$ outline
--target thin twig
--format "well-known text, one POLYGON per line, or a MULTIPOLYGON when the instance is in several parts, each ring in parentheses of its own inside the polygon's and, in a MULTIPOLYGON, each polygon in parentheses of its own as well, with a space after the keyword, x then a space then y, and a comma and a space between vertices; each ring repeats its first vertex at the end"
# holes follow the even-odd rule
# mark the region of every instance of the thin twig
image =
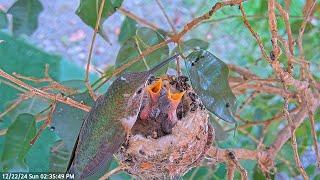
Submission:
POLYGON ((122 72, 127 68, 131 66, 133 64, 137 62, 143 58, 144 57, 158 49, 162 48, 163 47, 169 43, 173 41, 170 40, 167 40, 163 41, 158 44, 151 46, 143 51, 140 55, 134 58, 127 63, 118 68, 114 70, 111 76, 105 78, 96 88, 97 89, 103 86, 103 84, 110 80, 111 78, 116 76, 122 72))
MULTIPOLYGON (((240 129, 238 130, 249 128, 249 127, 258 125, 267 126, 267 125, 277 121, 279 121, 283 119, 284 115, 283 113, 280 113, 271 118, 266 120, 260 121, 254 121, 242 120, 246 122, 245 124, 238 126, 237 129, 240 129)), ((300 106, 296 108, 288 112, 291 114, 293 114, 299 111, 301 107, 300 106)), ((237 128, 232 128, 227 130, 225 131, 228 132, 235 130, 237 128)), ((241 119, 242 118, 238 115, 235 116, 239 119, 241 119)))
POLYGON ((241 176, 241 179, 244 180, 248 180, 248 174, 246 170, 241 166, 237 157, 233 151, 229 151, 227 150, 228 155, 230 159, 230 160, 240 172, 241 176))
POLYGON ((48 82, 53 82, 54 80, 50 77, 49 72, 49 64, 45 64, 44 77, 45 78, 41 78, 31 77, 21 75, 15 72, 11 73, 14 74, 12 75, 20 79, 29 81, 37 83, 48 82))
POLYGON ((127 63, 118 68, 113 72, 112 76, 108 77, 100 84, 96 87, 96 89, 100 88, 103 84, 109 80, 122 72, 128 67, 137 62, 145 56, 162 47, 172 42, 179 43, 182 37, 187 33, 205 20, 209 19, 215 12, 225 6, 231 6, 239 4, 241 4, 242 0, 231 0, 229 1, 219 2, 214 5, 209 12, 206 13, 201 16, 194 19, 185 25, 182 31, 181 31, 175 35, 174 35, 169 39, 161 42, 146 49, 138 56, 134 58, 127 63))
POLYGON ((26 90, 15 84, 10 81, 8 81, 4 79, 0 78, 0 83, 7 85, 15 89, 16 89, 21 92, 25 92, 23 93, 28 92, 26 90))
POLYGON ((284 9, 282 7, 279 3, 276 2, 276 6, 284 20, 286 28, 288 40, 287 39, 286 43, 288 46, 289 50, 289 54, 287 55, 288 59, 288 67, 287 71, 291 74, 293 69, 293 65, 292 61, 294 53, 294 42, 292 34, 291 29, 289 18, 289 16, 288 12, 284 9))
POLYGON ((258 44, 262 54, 265 59, 270 63, 271 63, 271 60, 267 54, 263 45, 262 41, 257 33, 254 31, 249 22, 247 19, 247 16, 245 12, 244 11, 242 4, 241 3, 239 7, 242 14, 242 19, 243 17, 244 24, 248 29, 254 37, 256 40, 258 44))
MULTIPOLYGON (((305 61, 305 59, 303 47, 303 35, 305 31, 306 26, 316 4, 316 0, 313 2, 310 7, 310 2, 312 1, 307 1, 307 2, 304 9, 305 13, 304 12, 305 16, 300 28, 298 37, 297 41, 298 47, 300 54, 300 61, 305 61)), ((302 64, 301 69, 300 67, 301 73, 301 78, 304 79, 305 79, 307 75, 313 85, 315 84, 315 82, 312 75, 311 75, 309 71, 304 71, 308 69, 308 68, 307 64, 302 64)))
POLYGON ((201 23, 206 20, 207 20, 212 17, 213 14, 220 9, 225 6, 232 6, 241 4, 244 1, 242 0, 230 0, 228 1, 218 2, 212 7, 210 11, 206 13, 199 17, 195 18, 190 22, 186 24, 183 28, 183 30, 179 32, 179 33, 172 37, 170 38, 174 41, 172 42, 178 43, 180 42, 182 37, 188 32, 199 25, 201 23))
POLYGON ((259 139, 259 141, 257 145, 257 150, 259 150, 263 148, 264 146, 263 141, 264 143, 265 137, 267 134, 269 129, 269 125, 271 124, 265 124, 263 128, 262 129, 262 133, 259 139))
POLYGON ((228 163, 227 166, 227 180, 233 180, 234 179, 235 169, 236 169, 234 163, 228 163))
POLYGON ((12 75, 20 79, 30 81, 37 83, 47 82, 51 82, 52 80, 52 79, 47 77, 43 78, 38 79, 40 78, 30 77, 23 76, 15 72, 11 74, 14 74, 12 75))
POLYGON ((281 53, 280 49, 277 43, 278 34, 273 32, 276 28, 276 24, 273 18, 275 18, 274 12, 272 15, 269 15, 270 20, 269 21, 270 26, 272 35, 272 43, 276 43, 274 44, 273 45, 273 49, 274 48, 270 54, 270 58, 267 54, 264 47, 262 42, 259 36, 253 29, 247 19, 245 12, 244 12, 242 4, 240 4, 240 10, 242 14, 243 20, 245 25, 249 30, 256 40, 260 48, 261 52, 263 56, 270 64, 276 73, 278 77, 279 77, 283 80, 286 85, 295 85, 298 90, 303 90, 307 88, 308 87, 308 83, 304 81, 300 81, 295 79, 287 72, 283 71, 283 70, 280 65, 280 61, 275 61, 275 59, 278 59, 281 53))
MULTIPOLYGON (((156 0, 156 2, 158 5, 160 9, 165 17, 167 21, 171 27, 173 31, 174 35, 172 36, 175 36, 177 32, 172 22, 165 11, 164 8, 161 3, 160 0, 156 0)), ((177 75, 180 76, 181 74, 180 60, 178 56, 176 59, 176 67, 177 75)), ((180 45, 180 43, 177 44, 180 45)))
MULTIPOLYGON (((277 24, 277 20, 275 16, 275 8, 276 4, 275 0, 269 0, 268 3, 269 24, 269 26, 272 36, 271 40, 272 44, 271 60, 277 62, 280 55, 280 49, 278 43, 278 35, 277 24)), ((288 108, 289 102, 288 97, 284 97, 284 114, 287 120, 290 127, 291 139, 291 145, 293 149, 294 154, 294 158, 299 171, 303 177, 304 179, 308 179, 308 176, 302 165, 301 161, 299 157, 298 150, 295 133, 296 128, 293 123, 293 122, 289 113, 289 106, 288 108)), ((287 88, 284 77, 280 74, 280 78, 282 81, 282 83, 285 91, 287 88)))
MULTIPOLYGON (((270 53, 270 57, 271 61, 277 61, 279 57, 281 54, 281 50, 278 44, 278 39, 277 24, 277 20, 275 14, 275 0, 269 0, 268 3, 268 8, 269 26, 271 34, 272 52, 270 53)), ((273 64, 272 62, 271 64, 273 64)))
MULTIPOLYGON (((135 41, 135 44, 138 50, 140 56, 142 52, 140 46, 140 45, 138 41, 139 41, 143 44, 141 45, 144 45, 142 39, 141 40, 138 36, 134 36, 136 37, 133 37, 135 41)), ((145 66, 148 71, 150 68, 146 61, 145 57, 142 58, 142 59, 145 66)))
POLYGON ((312 106, 309 101, 308 98, 313 98, 309 96, 311 92, 308 92, 307 94, 307 90, 304 94, 304 96, 306 99, 306 103, 308 112, 308 116, 310 121, 311 127, 311 131, 313 142, 313 144, 317 160, 317 166, 320 167, 320 155, 318 143, 316 131, 315 127, 316 127, 314 116, 314 113, 311 108, 312 106))
POLYGON ((236 114, 237 114, 241 113, 245 106, 246 106, 255 99, 255 97, 260 93, 257 91, 253 91, 239 107, 237 110, 236 114))
MULTIPOLYGON (((243 16, 239 15, 229 15, 229 16, 217 19, 212 19, 204 21, 204 23, 214 23, 223 21, 231 19, 240 18, 243 16)), ((260 19, 262 20, 266 18, 266 15, 247 15, 247 18, 250 19, 260 19)), ((303 17, 301 16, 290 16, 290 18, 297 19, 303 19, 303 17)), ((279 17, 282 15, 277 15, 275 16, 279 17)))
POLYGON ((60 95, 54 94, 49 93, 33 87, 12 76, 8 74, 1 69, 0 70, 0 76, 14 83, 36 95, 47 99, 54 100, 52 101, 56 100, 63 103, 67 104, 73 107, 81 109, 88 112, 90 111, 90 107, 81 103, 78 102, 68 97, 64 97, 60 95))
POLYGON ((47 120, 44 123, 40 128, 34 138, 30 141, 30 145, 33 145, 40 136, 43 131, 50 125, 52 121, 52 117, 56 106, 56 101, 54 101, 51 106, 50 112, 49 112, 47 116, 47 120))
POLYGON ((288 121, 289 127, 290 125, 291 141, 291 145, 293 149, 294 158, 299 171, 305 180, 308 179, 308 176, 302 165, 301 161, 299 157, 297 143, 295 133, 296 127, 294 125, 289 113, 288 108, 288 101, 285 97, 285 103, 284 112, 286 117, 288 121))
POLYGON ((85 79, 85 83, 88 89, 90 94, 95 101, 97 98, 97 97, 94 92, 89 81, 89 75, 91 60, 94 46, 96 38, 96 36, 99 31, 100 26, 100 22, 104 6, 105 2, 105 0, 102 0, 101 2, 97 16, 97 20, 95 26, 93 35, 92 40, 90 46, 87 62, 86 68, 85 79))
POLYGON ((165 17, 167 21, 171 27, 174 33, 175 35, 177 31, 176 30, 172 22, 165 11, 163 6, 160 1, 161 0, 156 0, 156 2, 159 7, 161 11, 165 17))
POLYGON ((158 26, 151 23, 142 18, 141 18, 136 15, 132 13, 128 10, 122 7, 121 7, 117 10, 119 10, 119 12, 126 16, 127 16, 134 20, 140 24, 144 25, 150 28, 155 31, 159 30, 159 27, 158 26))
POLYGON ((7 114, 17 107, 19 104, 26 100, 30 98, 30 96, 26 96, 22 95, 21 97, 20 95, 20 98, 10 105, 5 111, 0 114, 0 120, 7 114))
POLYGON ((107 179, 114 174, 121 171, 125 169, 127 167, 125 165, 121 165, 119 166, 105 174, 101 177, 100 176, 99 180, 106 180, 107 179))

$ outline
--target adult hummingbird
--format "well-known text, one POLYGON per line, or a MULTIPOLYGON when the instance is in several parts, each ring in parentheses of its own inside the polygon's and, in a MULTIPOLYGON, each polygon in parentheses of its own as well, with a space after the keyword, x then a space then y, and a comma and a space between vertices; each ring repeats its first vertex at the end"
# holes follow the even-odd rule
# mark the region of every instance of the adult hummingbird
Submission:
POLYGON ((166 64, 178 56, 178 54, 167 59, 148 71, 142 72, 125 73, 117 78, 110 86, 105 94, 99 97, 87 115, 83 123, 74 149, 73 156, 70 161, 68 169, 68 173, 74 173, 77 180, 78 179, 96 179, 102 176, 108 169, 113 157, 113 154, 117 152, 130 134, 131 129, 135 122, 139 113, 146 85, 148 80, 152 75, 154 73, 166 64))

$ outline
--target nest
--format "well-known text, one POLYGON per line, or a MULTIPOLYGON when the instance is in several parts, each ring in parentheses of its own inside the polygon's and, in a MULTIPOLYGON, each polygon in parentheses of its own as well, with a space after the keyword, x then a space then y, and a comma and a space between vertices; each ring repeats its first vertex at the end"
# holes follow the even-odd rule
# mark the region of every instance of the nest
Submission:
MULTIPOLYGON (((122 146, 121 150, 117 153, 117 157, 121 163, 126 167, 125 171, 133 175, 143 179, 161 179, 170 178, 183 175, 191 168, 199 165, 204 156, 211 145, 212 144, 214 132, 212 128, 209 124, 208 112, 203 106, 201 102, 188 83, 188 79, 182 76, 177 78, 173 77, 167 78, 164 83, 164 86, 170 86, 170 88, 176 91, 186 91, 177 108, 176 113, 178 121, 174 125, 170 131, 164 131, 158 119, 152 119, 142 120, 138 118, 132 130, 132 134, 129 138, 126 144, 122 146)), ((146 95, 142 107, 146 102, 148 97, 146 95)), ((162 91, 161 96, 165 95, 167 91, 162 91)), ((164 119, 159 120, 164 122, 164 119)))

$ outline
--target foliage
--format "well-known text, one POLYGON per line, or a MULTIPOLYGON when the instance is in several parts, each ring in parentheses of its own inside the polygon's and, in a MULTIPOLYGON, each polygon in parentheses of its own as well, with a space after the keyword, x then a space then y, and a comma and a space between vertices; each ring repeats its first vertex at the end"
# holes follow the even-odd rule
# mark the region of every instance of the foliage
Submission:
POLYGON ((234 123, 235 121, 232 114, 235 110, 235 101, 236 99, 231 90, 229 86, 228 80, 229 72, 227 65, 222 61, 209 52, 203 50, 199 50, 193 52, 188 55, 186 62, 186 67, 188 71, 192 86, 195 90, 195 92, 199 95, 201 100, 206 108, 220 118, 228 122, 234 123))
MULTIPOLYGON (((102 2, 102 0, 95 0, 97 1, 89 0, 80 0, 80 2, 79 6, 76 11, 76 13, 83 21, 85 23, 94 29, 98 19, 99 9, 99 8, 102 2)), ((108 41, 107 37, 106 36, 103 31, 103 25, 102 27, 103 22, 117 10, 121 5, 123 1, 124 0, 105 0, 105 1, 100 21, 99 28, 99 32, 102 37, 108 41)))
MULTIPOLYGON (((93 28, 95 28, 96 23, 98 18, 98 11, 102 1, 100 0, 96 1, 88 0, 81 0, 80 3, 80 4, 76 12, 76 13, 85 23, 93 28)), ((105 19, 111 15, 121 6, 122 2, 122 0, 106 0, 103 9, 100 23, 102 24, 105 20, 105 19)))
MULTIPOLYGON (((221 148, 236 148, 257 149, 260 139, 264 147, 268 147, 276 139, 279 132, 287 123, 282 117, 266 126, 262 126, 263 122, 281 113, 283 108, 283 98, 278 94, 266 93, 250 89, 246 89, 234 96, 228 83, 228 77, 240 78, 239 74, 231 71, 230 76, 227 64, 231 63, 251 71, 254 75, 255 80, 251 77, 247 77, 246 82, 252 83, 257 79, 275 79, 273 69, 263 58, 256 42, 248 30, 244 27, 242 17, 237 7, 225 7, 215 13, 213 18, 206 21, 194 30, 190 31, 189 36, 173 47, 166 45, 147 55, 140 61, 127 68, 124 72, 141 71, 151 68, 163 59, 178 52, 186 57, 185 64, 181 64, 182 72, 189 76, 192 86, 200 97, 207 109, 213 113, 210 118, 215 129, 216 135, 215 145, 221 148), (235 126, 216 119, 220 118, 228 122, 235 122, 234 116, 235 112, 241 120, 238 126, 254 123, 259 124, 236 130, 234 134, 231 133, 235 126), (236 104, 240 105, 236 112, 236 104)), ((61 172, 66 170, 70 155, 85 114, 85 112, 62 103, 57 103, 50 127, 45 130, 32 147, 29 143, 44 122, 36 120, 37 117, 47 115, 52 102, 38 97, 30 97, 0 119, 0 133, 7 132, 0 136, 0 171, 61 172)), ((43 8, 39 0, 18 0, 6 11, 0 11, 0 29, 7 29, 0 32, 0 68, 10 74, 14 72, 30 77, 43 78, 45 65, 49 63, 49 74, 52 79, 67 87, 72 88, 76 93, 64 95, 90 106, 94 103, 82 80, 84 76, 84 70, 59 56, 46 53, 30 44, 23 39, 17 37, 23 34, 30 35, 38 28, 38 18, 43 8), (12 33, 15 37, 7 34, 11 22, 12 24, 12 33), (12 15, 12 22, 8 21, 8 15, 12 15)), ((103 77, 111 77, 117 69, 136 58, 148 48, 170 38, 170 33, 164 33, 160 30, 154 30, 126 16, 122 23, 118 40, 121 45, 115 64, 105 70, 103 77)), ((270 35, 267 13, 268 6, 266 1, 253 1, 243 5, 250 23, 260 36, 267 50, 271 50, 270 35)), ((311 21, 307 23, 304 39, 305 58, 311 61, 311 72, 315 78, 320 78, 319 69, 319 22, 320 15, 318 10, 314 15, 317 22, 311 21)), ((276 164, 277 171, 288 177, 293 177, 298 175, 290 143, 286 143, 277 155, 276 164)), ((102 1, 81 0, 76 13, 86 25, 94 29, 96 24, 99 7, 102 1)), ((207 178, 221 179, 226 178, 227 165, 221 163, 214 167, 195 167, 185 175, 183 179, 207 178)), ((302 159, 309 156, 312 148, 311 125, 306 119, 303 124, 296 130, 299 154, 302 159)), ((21 92, 12 87, 12 83, 0 77, 0 113, 4 112, 10 105, 19 100, 21 92)), ((303 18, 301 13, 305 2, 293 0, 290 9, 290 20, 293 36, 297 38, 303 18)), ((101 26, 109 16, 115 13, 122 4, 122 0, 106 0, 100 23, 99 34, 102 30, 101 26)), ((247 160, 240 163, 248 171, 250 179, 263 179, 264 175, 256 162, 247 160)), ((204 1, 204 5, 196 1, 184 0, 184 6, 190 9, 195 6, 199 6, 194 15, 201 15, 209 11, 214 2, 204 1)), ((312 160, 306 160, 302 162, 309 176, 315 178, 319 177, 312 160)), ((285 22, 278 20, 278 26, 281 36, 285 37, 285 22)), ((90 79, 96 81, 95 88, 104 80, 94 74, 90 74, 90 79)), ((287 59, 283 53, 279 60, 283 66, 287 68, 287 59)), ((50 83, 37 83, 25 81, 35 87, 44 87, 50 83)), ((289 102, 289 110, 295 109, 299 103, 294 100, 289 102)), ((120 178, 130 179, 128 175, 123 173, 111 177, 115 179, 120 178)), ((300 76, 299 65, 295 65, 294 73, 295 78, 300 76)), ((320 115, 319 110, 315 114, 315 120, 319 120, 320 115)), ((50 92, 61 93, 58 89, 50 92)), ((113 161, 113 168, 118 165, 113 161)), ((234 176, 239 179, 238 173, 234 176)), ((320 133, 317 129, 318 139, 320 133)), ((275 85, 280 86, 278 81, 275 85)), ((166 68, 172 70, 171 66, 166 68)))
POLYGON ((209 43, 203 40, 199 39, 190 39, 186 41, 181 43, 181 44, 173 49, 172 52, 175 53, 179 52, 180 53, 187 53, 188 51, 192 51, 196 49, 201 49, 205 50, 208 49, 209 45, 209 43))
MULTIPOLYGON (((57 134, 62 140, 62 142, 66 145, 64 145, 69 152, 72 152, 74 144, 77 138, 81 126, 84 118, 86 114, 85 112, 79 109, 74 108, 62 103, 58 103, 52 117, 53 119, 52 126, 57 134)), ((84 104, 92 106, 93 102, 93 101, 89 94, 90 93, 79 93, 81 94, 76 94, 69 97, 78 101, 82 101, 84 104)))
POLYGON ((35 121, 35 117, 29 114, 20 114, 11 126, 8 128, 6 137, 5 139, 3 152, 1 158, 4 173, 5 172, 28 172, 29 169, 25 162, 25 157, 31 147, 30 143, 31 139, 35 136, 36 132, 35 121))
MULTIPOLYGON (((15 72, 28 76, 38 78, 42 78, 44 75, 45 64, 49 64, 49 75, 56 80, 61 81, 62 84, 69 88, 78 89, 79 93, 84 90, 84 85, 83 81, 71 80, 73 81, 65 81, 71 78, 76 79, 80 79, 84 77, 84 70, 80 69, 77 65, 72 64, 58 56, 46 53, 28 44, 24 40, 13 38, 2 32, 0 32, 0 39, 4 40, 0 47, 1 58, 5 59, 7 61, 0 61, 0 68, 10 73, 15 72), (28 64, 28 68, 24 67, 28 64)), ((49 159, 52 159, 50 149, 55 143, 57 141, 61 139, 56 132, 49 128, 45 130, 33 146, 28 150, 23 162, 26 162, 23 167, 32 172, 45 172, 49 171, 49 159), (40 156, 39 158, 34 158, 40 156)), ((35 97, 22 102, 12 111, 0 119, 0 130, 10 129, 16 121, 15 119, 21 114, 26 113, 36 116, 43 115, 42 112, 49 108, 50 103, 43 99, 35 97)), ((1 97, 0 102, 0 112, 4 112, 6 108, 15 102, 20 92, 7 85, 1 79, 0 84, 1 97)), ((54 123, 57 118, 61 122, 75 119, 67 116, 69 114, 63 114, 66 119, 53 117, 54 123)), ((0 147, 5 147, 5 138, 8 136, 7 132, 5 136, 0 136, 0 147)), ((34 87, 46 85, 49 83, 31 83, 34 87)), ((68 110, 72 112, 78 110, 67 106, 68 110)), ((75 124, 79 128, 81 124, 81 121, 76 121, 75 124)), ((43 122, 38 122, 35 128, 39 128, 43 122)), ((18 168, 22 165, 15 163, 13 168, 18 168)), ((96 78, 96 75, 92 74, 91 73, 90 78, 96 78)), ((81 110, 76 112, 80 117, 82 111, 81 110)), ((60 108, 65 106, 58 104, 57 107, 60 108)), ((68 158, 71 153, 70 148, 68 151, 68 158)), ((69 133, 65 128, 60 130, 69 133)), ((74 129, 76 134, 79 129, 70 128, 74 129)), ((3 148, 0 148, 0 154, 2 154, 3 148)), ((59 126, 55 131, 60 131, 59 126)), ((20 129, 15 129, 15 131, 20 131, 20 129)), ((59 114, 53 114, 58 117, 59 114)), ((5 158, 8 155, 4 155, 5 158)))
POLYGON ((8 21, 6 13, 1 10, 0 11, 0 29, 3 29, 7 27, 8 21))
POLYGON ((127 40, 135 35, 136 35, 137 26, 137 22, 134 20, 128 17, 126 17, 121 26, 121 28, 119 36, 118 41, 122 44, 127 41, 127 40))
MULTIPOLYGON (((163 41, 164 39, 161 34, 150 29, 145 27, 142 27, 137 29, 135 35, 128 39, 123 45, 119 51, 115 64, 115 68, 118 68, 123 65, 127 63, 132 59, 136 57, 143 51, 149 47, 153 45, 155 45, 163 41)), ((167 57, 168 57, 169 53, 169 49, 167 45, 166 46, 159 49, 155 51, 147 56, 145 56, 143 61, 138 62, 126 69, 126 72, 136 72, 146 70, 151 68, 158 64, 158 62, 162 60, 167 57)), ((161 72, 159 73, 163 73, 163 71, 161 72)))
MULTIPOLYGON (((44 72, 45 64, 49 64, 49 73, 52 78, 58 79, 60 73, 61 61, 60 57, 53 55, 48 54, 41 51, 33 46, 26 43, 21 39, 15 39, 4 33, 0 31, 0 39, 5 41, 1 43, 0 48, 1 59, 0 64, 1 69, 9 73, 17 72, 17 73, 38 78, 44 77, 44 72), (25 68, 27 64, 30 68, 25 68)), ((1 97, 0 102, 0 110, 4 112, 4 105, 16 98, 19 91, 15 90, 8 86, 1 84, 0 89, 1 92, 6 92, 4 96, 1 97)), ((36 83, 31 85, 37 85, 36 83)))
POLYGON ((13 20, 12 30, 15 35, 26 34, 26 35, 30 35, 37 29, 38 23, 38 17, 40 13, 43 9, 43 7, 39 0, 18 0, 8 9, 7 13, 12 15, 12 22, 13 20))

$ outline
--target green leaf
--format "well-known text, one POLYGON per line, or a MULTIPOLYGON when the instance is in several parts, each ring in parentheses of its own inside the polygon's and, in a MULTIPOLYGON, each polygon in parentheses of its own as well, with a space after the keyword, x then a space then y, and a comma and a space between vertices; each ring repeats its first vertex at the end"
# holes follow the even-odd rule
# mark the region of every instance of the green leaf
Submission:
POLYGON ((225 177, 227 173, 226 166, 227 165, 220 163, 222 164, 217 165, 218 167, 216 169, 215 174, 217 177, 217 179, 226 179, 225 177))
POLYGON ((0 29, 4 29, 8 27, 8 21, 6 13, 4 12, 0 9, 0 29))
MULTIPOLYGON (((85 76, 85 69, 81 66, 78 65, 71 61, 67 59, 62 59, 59 68, 59 80, 62 81, 76 80, 83 79, 85 76)), ((89 77, 90 81, 92 81, 98 77, 97 73, 90 73, 89 77)))
MULTIPOLYGON (((297 20, 293 22, 291 26, 292 28, 292 32, 294 35, 298 35, 301 27, 301 25, 303 21, 304 20, 297 20)), ((313 29, 313 27, 312 23, 307 23, 305 29, 305 31, 303 32, 307 33, 313 29)))
MULTIPOLYGON (((31 148, 28 153, 26 157, 26 163, 28 164, 29 168, 29 172, 48 172, 49 170, 50 146, 51 147, 59 138, 50 128, 46 128, 41 134, 35 143, 31 148)), ((40 128, 40 126, 45 122, 41 121, 43 122, 37 123, 37 127, 40 128)))
POLYGON ((108 66, 105 70, 104 75, 105 77, 109 77, 112 76, 113 73, 115 69, 114 65, 110 65, 112 66, 108 66))
MULTIPOLYGON (((52 122, 51 126, 55 133, 62 139, 65 144, 67 149, 71 152, 75 143, 81 127, 83 121, 86 114, 86 112, 77 108, 72 107, 68 105, 61 103, 57 103, 55 110, 52 117, 52 122)), ((81 102, 81 101, 85 104, 89 106, 91 106, 94 102, 89 93, 82 93, 80 94, 76 94, 69 97, 79 102, 81 102)))
MULTIPOLYGON (((127 63, 132 59, 138 56, 139 54, 137 43, 134 35, 134 37, 126 41, 120 49, 116 59, 115 66, 116 69, 127 63)), ((137 71, 141 71, 144 69, 146 69, 145 65, 141 61, 132 65, 128 68, 125 70, 128 72, 137 71)))
MULTIPOLYGON (((124 171, 114 174, 109 178, 107 179, 114 180, 120 180, 131 179, 131 176, 124 171)), ((116 159, 115 161, 115 157, 111 163, 110 168, 109 166, 108 172, 120 166, 120 165, 116 159)))
MULTIPOLYGON (((155 45, 165 40, 158 32, 157 32, 145 27, 142 27, 137 29, 136 35, 131 38, 124 43, 119 52, 115 63, 115 67, 118 68, 127 63, 131 61, 131 60, 139 55, 139 51, 143 51, 150 46, 155 45)), ((169 56, 169 48, 167 45, 147 55, 144 59, 137 62, 132 65, 126 69, 126 72, 135 72, 144 71, 151 68, 155 66, 162 60, 169 56)), ((163 68, 164 70, 158 72, 158 74, 164 73, 166 71, 167 65, 166 68, 163 68)))
MULTIPOLYGON (((22 102, 15 108, 4 116, 5 121, 4 122, 1 126, 0 124, 0 129, 3 128, 8 128, 15 119, 21 114, 26 113, 34 115, 36 115, 42 111, 49 107, 50 104, 45 100, 39 97, 33 97, 22 102)), ((11 101, 13 102, 7 103, 10 105, 14 103, 16 101, 11 101)))
MULTIPOLYGON (((49 73, 52 78, 57 79, 60 73, 60 57, 58 56, 48 54, 24 42, 23 40, 14 38, 0 31, 0 39, 6 41, 0 44, 0 55, 1 53, 0 68, 6 72, 10 74, 16 72, 25 76, 29 76, 39 78, 43 77, 44 75, 45 64, 49 64, 49 73)), ((4 84, 0 84, 0 90, 1 94, 5 94, 5 96, 1 96, 0 101, 0 111, 3 112, 5 103, 9 102, 17 98, 17 93, 21 93, 19 91, 11 87, 4 84)), ((27 82, 34 86, 39 86, 39 84, 27 82)))
MULTIPOLYGON (((53 155, 52 153, 50 163, 50 169, 53 171, 58 171, 63 170, 62 173, 66 170, 68 163, 72 153, 73 148, 77 139, 83 121, 87 113, 84 111, 77 108, 72 107, 66 104, 58 103, 53 114, 52 119, 51 128, 61 139, 64 147, 60 150, 58 150, 62 152, 57 152, 56 157, 52 157, 53 155), (57 168, 54 163, 59 160, 59 164, 57 164, 57 168)), ((79 102, 82 102, 90 107, 94 102, 89 93, 81 93, 74 95, 70 96, 70 98, 74 99, 79 102)))
POLYGON ((254 169, 253 178, 253 179, 257 179, 262 180, 266 179, 264 175, 258 166, 257 164, 254 169))
POLYGON ((126 17, 121 26, 120 33, 118 39, 118 41, 122 44, 130 38, 136 34, 137 26, 137 22, 129 17, 126 17))
MULTIPOLYGON (((44 73, 45 65, 48 64, 49 66, 49 73, 52 78, 56 80, 62 81, 66 81, 72 79, 80 79, 84 77, 85 73, 84 69, 68 60, 62 59, 58 56, 46 53, 18 38, 14 38, 0 31, 0 39, 5 41, 0 44, 0 55, 1 53, 0 68, 6 72, 10 74, 16 72, 25 76, 40 78, 44 77, 44 73)), ((21 92, 3 83, 0 83, 0 92, 5 95, 0 97, 0 112, 3 112, 5 109, 7 104, 17 98, 17 94, 21 93, 21 92)), ((26 82, 29 84, 36 87, 44 84, 38 84, 30 82, 26 82)), ((97 78, 97 75, 92 73, 90 76, 90 80, 97 78)), ((1 127, 1 120, 0 122, 0 129, 1 127)))
POLYGON ((40 13, 43 9, 43 7, 39 0, 18 0, 10 7, 7 13, 12 15, 13 20, 13 24, 12 31, 13 29, 13 34, 18 35, 23 34, 30 35, 37 29, 38 25, 38 17, 40 13))
MULTIPOLYGON (((61 82, 60 84, 66 87, 67 89, 68 87, 68 90, 67 94, 63 94, 67 96, 71 95, 76 94, 77 94, 87 91, 87 86, 86 88, 85 81, 83 80, 79 80, 75 79, 73 80, 69 80, 61 82)), ((57 92, 55 93, 60 93, 58 92, 57 92)))
MULTIPOLYGON (((0 44, 0 52, 1 56, 0 64, 0 68, 10 74, 16 72, 25 76, 29 76, 38 78, 42 78, 44 75, 45 64, 49 64, 49 73, 52 78, 58 81, 83 78, 85 74, 85 70, 67 60, 63 60, 58 56, 46 53, 30 45, 20 38, 14 38, 0 31, 0 39, 4 40, 4 42, 0 44)), ((29 151, 26 157, 26 162, 29 167, 29 171, 38 172, 48 172, 49 168, 49 150, 52 145, 57 139, 55 133, 49 129, 44 130, 42 134, 29 151)), ((0 119, 0 129, 8 128, 20 113, 27 113, 35 115, 47 108, 50 104, 45 100, 38 97, 34 97, 22 103, 4 117, 0 119)), ((14 100, 18 98, 21 92, 10 86, 4 83, 2 83, 3 79, 0 79, 0 112, 3 112, 14 100)), ((61 82, 62 84, 77 90, 81 92, 85 89, 83 85, 83 81, 71 80, 72 81, 61 82)), ((1 155, 5 147, 5 136, 0 136, 0 161, 1 159, 1 155)), ((36 87, 46 85, 46 83, 33 83, 28 81, 27 83, 36 87)), ((96 74, 90 74, 90 79, 97 78, 96 74)), ((42 122, 36 125, 40 126, 42 122)))
MULTIPOLYGON (((101 2, 101 0, 80 0, 80 4, 76 11, 76 13, 82 20, 82 21, 93 28, 95 28, 96 23, 97 21, 98 13, 101 2)), ((110 16, 120 7, 123 1, 124 0, 105 0, 105 4, 104 5, 102 14, 100 22, 100 25, 110 16)))
POLYGON ((198 49, 202 49, 206 50, 209 46, 209 43, 203 40, 199 39, 190 39, 186 41, 182 43, 181 43, 180 47, 178 46, 174 48, 172 52, 174 52, 171 54, 174 54, 181 51, 182 53, 186 53, 188 51, 198 49))
POLYGON ((58 141, 52 146, 50 150, 49 171, 52 172, 66 172, 69 161, 70 155, 70 153, 63 142, 62 140, 58 141))
POLYGON ((209 171, 211 170, 207 167, 196 167, 192 169, 187 173, 183 176, 183 179, 187 180, 200 179, 207 179, 205 178, 208 173, 208 171, 209 171))
POLYGON ((215 134, 214 132, 215 136, 215 140, 218 141, 222 141, 227 139, 228 137, 227 131, 226 133, 223 128, 216 119, 211 113, 210 115, 210 121, 215 131, 214 130, 215 134))
POLYGON ((318 175, 314 176, 314 179, 320 179, 320 174, 316 174, 318 175))
POLYGON ((235 103, 236 99, 231 90, 229 86, 228 80, 229 70, 226 64, 215 56, 209 52, 204 50, 198 50, 189 54, 186 61, 186 67, 188 71, 190 78, 192 86, 197 94, 198 94, 204 105, 209 111, 213 113, 221 119, 234 124, 235 120, 232 115, 236 107, 235 103))
POLYGON ((1 159, 3 166, 4 172, 27 172, 29 168, 28 167, 25 162, 25 158, 31 146, 29 141, 34 137, 36 133, 35 118, 33 115, 24 113, 18 116, 14 123, 9 127, 5 139, 4 148, 3 153, 1 159))
POLYGON ((306 172, 308 175, 310 177, 315 174, 315 170, 317 169, 316 165, 310 164, 312 165, 309 165, 306 169, 305 167, 306 172))
POLYGON ((267 2, 263 1, 254 1, 251 3, 246 3, 245 6, 245 11, 249 14, 263 14, 261 15, 265 14, 268 8, 267 7, 267 2))

